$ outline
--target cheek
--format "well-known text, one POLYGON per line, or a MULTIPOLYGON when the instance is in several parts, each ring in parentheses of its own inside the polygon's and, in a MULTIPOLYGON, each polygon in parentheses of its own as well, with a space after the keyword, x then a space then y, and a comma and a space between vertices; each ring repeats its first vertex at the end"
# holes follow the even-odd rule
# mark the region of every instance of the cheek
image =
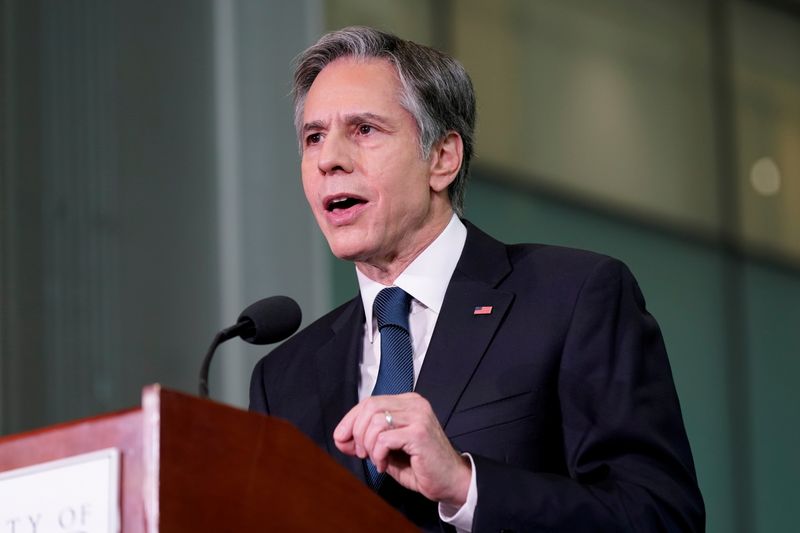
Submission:
POLYGON ((301 182, 304 193, 307 200, 311 207, 314 208, 316 204, 315 199, 317 196, 315 181, 306 170, 304 165, 302 171, 301 178, 301 182))
POLYGON ((430 193, 430 186, 428 176, 416 160, 411 164, 398 168, 394 168, 391 174, 391 179, 387 180, 386 192, 395 204, 407 207, 412 206, 418 206, 428 198, 430 193))

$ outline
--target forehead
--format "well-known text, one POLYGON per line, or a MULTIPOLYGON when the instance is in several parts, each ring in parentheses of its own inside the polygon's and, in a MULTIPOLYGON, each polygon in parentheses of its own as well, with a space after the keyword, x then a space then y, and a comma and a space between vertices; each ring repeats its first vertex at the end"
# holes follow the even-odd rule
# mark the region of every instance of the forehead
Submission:
POLYGON ((371 58, 372 59, 340 58, 323 68, 315 79, 307 94, 304 109, 304 121, 317 120, 325 117, 313 115, 319 114, 359 112, 388 112, 401 109, 400 98, 402 87, 395 68, 388 60, 371 58))

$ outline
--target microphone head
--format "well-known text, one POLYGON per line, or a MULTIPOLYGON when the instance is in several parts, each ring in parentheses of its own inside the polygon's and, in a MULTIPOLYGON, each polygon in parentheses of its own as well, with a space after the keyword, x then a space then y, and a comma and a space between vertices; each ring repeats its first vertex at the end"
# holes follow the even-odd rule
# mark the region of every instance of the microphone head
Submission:
POLYGON ((240 335, 242 339, 252 344, 268 344, 281 341, 289 337, 298 329, 302 319, 302 315, 299 305, 291 298, 284 296, 272 296, 258 301, 247 307, 240 315, 237 322, 249 321, 254 326, 240 335))

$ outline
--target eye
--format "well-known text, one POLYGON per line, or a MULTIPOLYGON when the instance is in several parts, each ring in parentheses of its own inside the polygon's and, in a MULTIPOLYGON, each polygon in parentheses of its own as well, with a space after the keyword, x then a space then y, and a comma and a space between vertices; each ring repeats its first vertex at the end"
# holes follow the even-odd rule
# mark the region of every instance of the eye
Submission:
POLYGON ((371 133, 374 129, 372 125, 366 124, 361 124, 363 125, 359 125, 358 130, 359 134, 363 135, 367 135, 371 133))
POLYGON ((306 145, 312 145, 317 144, 320 142, 321 138, 321 134, 319 133, 315 133, 308 135, 306 138, 306 145))

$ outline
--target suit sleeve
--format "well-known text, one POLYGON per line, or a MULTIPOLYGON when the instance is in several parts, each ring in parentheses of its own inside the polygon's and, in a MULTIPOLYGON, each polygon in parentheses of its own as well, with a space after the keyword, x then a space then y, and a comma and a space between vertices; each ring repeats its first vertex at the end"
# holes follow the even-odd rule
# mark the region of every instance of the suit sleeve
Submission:
POLYGON ((640 290, 627 268, 616 260, 604 259, 587 277, 576 298, 560 361, 558 384, 563 445, 568 476, 538 473, 474 455, 479 494, 472 531, 592 531, 683 532, 704 530, 704 510, 663 341, 655 320, 647 313, 640 290))
POLYGON ((264 366, 266 358, 262 358, 257 364, 252 372, 251 377, 249 396, 249 410, 268 415, 270 414, 264 383, 264 366))

